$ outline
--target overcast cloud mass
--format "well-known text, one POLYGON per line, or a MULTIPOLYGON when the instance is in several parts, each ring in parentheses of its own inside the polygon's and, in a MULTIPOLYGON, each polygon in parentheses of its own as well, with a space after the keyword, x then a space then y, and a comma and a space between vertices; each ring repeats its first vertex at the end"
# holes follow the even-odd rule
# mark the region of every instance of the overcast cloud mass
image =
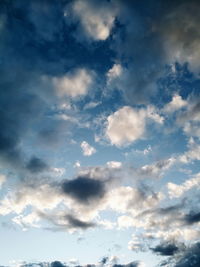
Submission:
POLYGON ((107 267, 200 267, 200 77, 200 2, 196 0, 55 0, 0 0, 0 7, 0 240, 0 266, 5 267, 64 267, 68 266, 107 267))

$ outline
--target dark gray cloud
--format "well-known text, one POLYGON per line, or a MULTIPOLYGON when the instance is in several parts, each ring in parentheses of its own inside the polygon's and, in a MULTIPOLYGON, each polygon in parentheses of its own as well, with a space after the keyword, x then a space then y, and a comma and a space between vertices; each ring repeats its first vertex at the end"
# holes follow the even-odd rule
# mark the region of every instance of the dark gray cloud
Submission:
POLYGON ((79 202, 84 204, 88 204, 91 201, 100 199, 104 196, 105 192, 105 186, 103 182, 102 181, 82 176, 81 176, 71 180, 65 180, 62 184, 62 192, 70 196, 79 202))
POLYGON ((84 230, 85 229, 92 228, 90 227, 95 227, 96 225, 96 224, 91 222, 87 222, 80 220, 75 217, 71 215, 66 215, 65 217, 67 220, 70 226, 70 227, 78 229, 79 228, 84 230))
POLYGON ((140 266, 140 262, 138 261, 134 261, 132 262, 131 262, 127 264, 114 264, 113 267, 139 267, 140 266))
POLYGON ((171 267, 169 266, 178 267, 199 267, 200 265, 200 243, 198 242, 188 247, 183 248, 181 252, 176 255, 173 256, 166 261, 159 264, 161 265, 158 266, 162 266, 171 267))
POLYGON ((175 244, 167 243, 162 243, 164 244, 160 244, 153 248, 150 249, 153 251, 153 252, 162 256, 171 256, 178 252, 179 248, 175 244))
POLYGON ((65 231, 70 229, 77 230, 86 230, 90 228, 96 227, 97 225, 96 223, 82 220, 76 217, 75 215, 71 214, 50 214, 42 212, 38 212, 38 214, 40 217, 53 225, 53 227, 46 227, 45 229, 53 231, 65 231))
POLYGON ((178 261, 174 266, 175 267, 199 267, 200 265, 200 243, 197 243, 193 245, 193 246, 186 250, 178 261))
POLYGON ((65 265, 59 261, 55 261, 51 263, 51 267, 66 267, 66 265, 65 265))
POLYGON ((30 172, 35 173, 41 172, 47 169, 48 169, 48 165, 41 159, 36 157, 32 157, 26 166, 26 167, 30 172))
POLYGON ((194 224, 200 222, 200 212, 194 213, 196 212, 192 212, 190 213, 186 215, 185 215, 184 219, 183 219, 185 223, 189 225, 194 224))
POLYGON ((103 266, 105 264, 109 261, 109 257, 103 257, 100 262, 103 266))

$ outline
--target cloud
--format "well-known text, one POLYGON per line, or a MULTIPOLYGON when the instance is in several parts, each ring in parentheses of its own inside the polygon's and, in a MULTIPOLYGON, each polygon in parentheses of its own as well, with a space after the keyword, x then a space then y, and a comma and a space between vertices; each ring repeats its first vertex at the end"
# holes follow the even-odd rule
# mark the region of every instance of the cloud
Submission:
POLYGON ((199 127, 200 125, 200 104, 199 97, 195 96, 191 97, 189 97, 188 101, 187 108, 180 113, 177 117, 177 124, 182 127, 185 133, 189 136, 200 137, 199 127))
POLYGON ((65 265, 59 261, 55 261, 51 263, 51 267, 66 267, 66 265, 65 265))
POLYGON ((105 190, 104 185, 102 181, 82 176, 81 176, 71 180, 65 180, 62 184, 62 192, 65 194, 70 196, 79 202, 84 204, 86 205, 91 201, 97 201, 103 197, 105 193, 105 190))
POLYGON ((75 98, 79 96, 83 96, 87 94, 88 90, 91 85, 93 80, 92 75, 88 70, 84 69, 76 69, 75 71, 68 73, 64 76, 60 77, 54 77, 53 79, 53 83, 57 91, 58 95, 62 97, 66 95, 70 97, 75 98))
POLYGON ((175 94, 172 98, 171 102, 170 102, 167 104, 166 105, 164 108, 164 112, 171 113, 180 109, 187 106, 187 101, 183 100, 181 96, 177 94, 175 94))
POLYGON ((162 265, 169 267, 169 266, 180 267, 198 267, 200 264, 200 246, 199 242, 196 243, 191 245, 187 247, 182 249, 182 251, 178 254, 174 256, 164 263, 160 266, 164 266, 162 265))
POLYGON ((126 106, 125 106, 114 113, 107 118, 107 125, 106 134, 107 136, 110 140, 112 144, 119 146, 135 141, 138 139, 142 138, 145 132, 145 115, 146 115, 144 110, 140 110, 138 111, 130 107, 126 106))
POLYGON ((109 85, 114 79, 114 81, 119 77, 121 76, 123 70, 121 65, 119 64, 114 64, 111 69, 108 70, 107 75, 107 81, 109 85))
POLYGON ((27 163, 26 167, 30 172, 35 173, 41 172, 48 169, 48 165, 42 160, 41 159, 36 157, 32 157, 28 163, 27 163))
POLYGON ((192 175, 194 176, 190 179, 187 179, 186 181, 179 185, 169 182, 167 185, 168 191, 171 198, 178 198, 189 191, 195 188, 195 189, 199 186, 200 178, 200 173, 195 174, 197 175, 192 175))
POLYGON ((200 212, 195 213, 194 211, 190 213, 185 215, 183 220, 189 225, 194 224, 200 222, 200 212))
POLYGON ((114 264, 113 267, 144 267, 144 264, 142 262, 138 261, 134 261, 132 262, 131 262, 127 264, 114 264))
POLYGON ((27 206, 31 206, 37 210, 50 209, 54 209, 63 200, 62 195, 58 193, 56 186, 49 181, 40 177, 40 179, 28 179, 23 181, 23 182, 16 185, 16 189, 7 194, 1 201, 0 210, 0 214, 5 215, 11 213, 19 214, 23 212, 27 206), (49 195, 51 197, 49 200, 49 195))
POLYGON ((105 164, 110 168, 121 168, 122 167, 122 163, 117 161, 110 161, 105 164))
POLYGON ((161 177, 165 171, 169 169, 172 165, 173 166, 176 161, 176 159, 172 157, 173 158, 171 158, 160 160, 152 164, 142 166, 141 168, 137 170, 138 174, 142 176, 149 177, 161 177))
POLYGON ((116 11, 111 4, 105 1, 104 0, 101 4, 97 1, 91 1, 89 0, 83 1, 78 0, 73 3, 72 7, 72 11, 74 16, 79 19, 80 25, 81 30, 80 28, 79 35, 83 29, 86 37, 95 41, 102 41, 106 40, 109 36, 113 27, 115 19, 116 13, 116 11))
POLYGON ((71 215, 66 215, 66 219, 67 219, 71 227, 72 226, 74 228, 87 229, 95 226, 95 224, 94 223, 82 221, 76 218, 71 215))
POLYGON ((148 119, 152 120, 157 123, 162 124, 163 120, 163 118, 158 114, 154 108, 155 107, 147 107, 147 109, 136 109, 129 106, 124 106, 112 114, 107 117, 107 120, 106 135, 111 142, 113 144, 117 146, 121 146, 129 144, 135 141, 144 137, 146 128, 147 121, 148 119))
POLYGON ((188 62, 192 70, 198 73, 199 69, 199 50, 200 48, 198 40, 200 35, 200 31, 197 26, 199 22, 199 16, 198 16, 200 9, 198 1, 184 1, 178 2, 178 1, 173 4, 172 3, 170 12, 166 12, 166 13, 161 20, 160 25, 158 25, 159 31, 163 40, 163 44, 169 61, 177 61, 181 63, 188 62))
POLYGON ((0 189, 1 187, 6 180, 6 176, 2 174, 0 174, 0 189))
POLYGON ((158 245, 155 247, 150 249, 153 251, 153 252, 158 254, 162 256, 171 256, 177 253, 179 249, 175 244, 165 243, 163 244, 158 245))
POLYGON ((38 212, 39 217, 46 220, 47 221, 53 225, 53 227, 49 227, 45 228, 48 230, 55 231, 67 231, 67 230, 71 233, 72 233, 77 230, 86 230, 90 228, 94 228, 96 225, 97 227, 96 223, 83 220, 80 219, 75 216, 76 215, 70 214, 66 214, 66 213, 62 211, 63 212, 46 213, 48 212, 38 212))
MULTIPOLYGON (((76 259, 72 259, 70 260, 69 261, 70 265, 68 264, 57 260, 52 262, 37 262, 27 263, 21 262, 17 263, 17 266, 20 267, 47 267, 45 266, 54 267, 70 267, 76 265, 80 267, 97 267, 99 266, 99 262, 98 264, 88 264, 80 265, 76 259)), ((144 263, 140 261, 134 261, 127 264, 119 264, 115 263, 117 258, 116 256, 110 257, 112 258, 104 257, 103 256, 102 261, 100 264, 105 265, 109 264, 109 266, 116 267, 145 267, 144 263), (103 262, 106 261, 105 263, 103 262)), ((4 267, 6 266, 2 266, 0 267, 4 267)), ((16 261, 15 262, 16 264, 16 261)))
POLYGON ((96 149, 90 145, 85 141, 84 140, 81 144, 81 146, 83 153, 84 156, 89 156, 93 155, 96 151, 96 149))

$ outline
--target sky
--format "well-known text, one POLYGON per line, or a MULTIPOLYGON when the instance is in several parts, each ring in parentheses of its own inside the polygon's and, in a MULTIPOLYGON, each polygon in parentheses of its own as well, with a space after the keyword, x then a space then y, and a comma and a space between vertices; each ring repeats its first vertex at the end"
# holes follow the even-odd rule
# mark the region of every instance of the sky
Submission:
POLYGON ((0 267, 84 267, 196 267, 200 266, 200 92, 200 2, 196 0, 53 0, 0 0, 0 241, 0 267))

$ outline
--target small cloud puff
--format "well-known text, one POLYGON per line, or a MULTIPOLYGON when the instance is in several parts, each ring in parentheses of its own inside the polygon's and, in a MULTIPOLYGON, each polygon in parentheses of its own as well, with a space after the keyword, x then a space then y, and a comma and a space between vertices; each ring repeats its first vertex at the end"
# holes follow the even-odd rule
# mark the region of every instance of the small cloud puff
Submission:
POLYGON ((62 96, 66 96, 65 95, 70 97, 75 98, 79 96, 83 96, 87 94, 88 90, 91 85, 93 80, 92 75, 88 70, 84 69, 76 69, 75 71, 68 73, 64 76, 60 77, 54 77, 53 79, 53 83, 57 92, 58 95, 62 97, 62 96))
POLYGON ((96 149, 90 145, 85 141, 84 140, 81 144, 82 151, 84 156, 90 156, 94 154, 95 152, 96 154, 96 149))

